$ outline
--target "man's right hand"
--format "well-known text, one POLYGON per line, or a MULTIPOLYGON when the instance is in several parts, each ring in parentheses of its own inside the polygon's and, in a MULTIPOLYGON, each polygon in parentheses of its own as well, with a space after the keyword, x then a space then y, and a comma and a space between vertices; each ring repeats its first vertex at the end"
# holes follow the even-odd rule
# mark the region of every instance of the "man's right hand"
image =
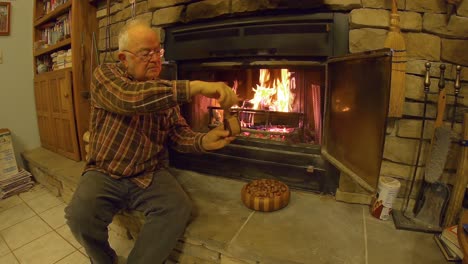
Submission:
POLYGON ((214 82, 194 81, 190 81, 191 96, 197 95, 195 94, 200 94, 207 97, 217 99, 221 107, 226 109, 238 103, 240 99, 238 97, 231 88, 222 82, 214 82))

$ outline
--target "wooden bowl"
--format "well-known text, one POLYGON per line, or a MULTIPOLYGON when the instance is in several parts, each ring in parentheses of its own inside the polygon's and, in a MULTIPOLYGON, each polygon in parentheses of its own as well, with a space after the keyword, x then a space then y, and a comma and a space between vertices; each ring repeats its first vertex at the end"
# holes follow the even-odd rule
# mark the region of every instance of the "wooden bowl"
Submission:
POLYGON ((276 180, 268 179, 259 179, 251 182, 247 184, 242 188, 241 193, 241 197, 244 205, 253 210, 265 212, 270 212, 278 210, 288 205, 290 197, 290 191, 288 186, 282 182, 276 180))

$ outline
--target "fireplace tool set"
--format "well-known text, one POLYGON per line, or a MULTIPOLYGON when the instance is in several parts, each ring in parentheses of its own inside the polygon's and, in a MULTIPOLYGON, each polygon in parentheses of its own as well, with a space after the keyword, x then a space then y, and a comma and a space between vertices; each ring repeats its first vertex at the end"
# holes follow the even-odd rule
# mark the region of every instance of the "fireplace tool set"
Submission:
POLYGON ((455 122, 460 89, 460 78, 461 66, 456 66, 456 74, 453 111, 451 115, 451 127, 444 126, 443 121, 445 115, 447 91, 446 92, 445 74, 446 64, 440 64, 440 76, 438 84, 437 114, 434 123, 434 128, 426 158, 425 166, 422 183, 416 199, 415 205, 412 212, 408 212, 408 206, 415 183, 416 176, 418 171, 422 147, 424 143, 424 134, 427 118, 427 111, 429 88, 431 83, 430 76, 430 71, 431 65, 428 61, 425 65, 424 95, 423 112, 421 123, 421 128, 417 153, 415 168, 410 183, 410 187, 404 201, 402 210, 393 212, 394 223, 397 228, 419 231, 430 232, 441 232, 443 224, 445 212, 449 204, 450 192, 449 188, 442 179, 442 176, 450 147, 451 143, 451 139, 454 134, 452 130, 455 122))

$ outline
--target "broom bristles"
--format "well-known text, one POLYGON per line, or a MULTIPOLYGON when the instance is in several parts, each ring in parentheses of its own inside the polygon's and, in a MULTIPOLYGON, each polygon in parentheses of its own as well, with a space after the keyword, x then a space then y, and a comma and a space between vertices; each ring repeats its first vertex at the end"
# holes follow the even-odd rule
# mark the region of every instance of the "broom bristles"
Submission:
POLYGON ((406 47, 405 42, 403 35, 399 32, 394 32, 390 31, 388 33, 384 43, 384 47, 387 47, 395 50, 402 51, 406 51, 406 47))

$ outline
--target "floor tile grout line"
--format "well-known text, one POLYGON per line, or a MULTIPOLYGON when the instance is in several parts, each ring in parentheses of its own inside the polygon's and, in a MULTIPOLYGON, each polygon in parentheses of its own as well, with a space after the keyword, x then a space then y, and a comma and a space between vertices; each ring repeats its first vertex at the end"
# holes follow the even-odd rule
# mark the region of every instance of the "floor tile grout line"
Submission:
POLYGON ((66 223, 55 228, 50 225, 40 214, 42 214, 46 212, 55 208, 56 207, 60 206, 62 205, 58 205, 56 206, 55 206, 43 212, 39 213, 37 213, 37 216, 44 222, 53 230, 55 231, 60 228, 64 226, 65 224, 66 226, 66 223))
POLYGON ((79 252, 81 255, 81 253, 77 248, 76 250, 67 255, 56 261, 51 264, 53 264, 57 263, 68 257, 73 254, 77 252, 79 252))
MULTIPOLYGON (((55 233, 65 241, 65 243, 67 243, 73 247, 76 250, 71 253, 53 263, 57 263, 57 262, 79 250, 57 232, 56 230, 52 229, 51 231, 44 234, 38 237, 23 245, 14 250, 11 251, 11 252, 15 257, 18 261, 18 263, 21 263, 18 258, 14 252, 15 251, 45 236, 53 232, 55 233)), ((46 264, 48 263, 43 263, 46 264)), ((51 262, 50 264, 52 264, 51 262)))
MULTIPOLYGON (((42 214, 46 212, 56 208, 57 207, 62 206, 62 204, 57 204, 59 205, 56 205, 40 213, 37 213, 39 214, 37 215, 42 214)), ((63 202, 62 202, 65 206, 66 208, 66 204, 63 202)))
MULTIPOLYGON (((63 236, 56 230, 60 228, 61 228, 67 224, 64 224, 56 228, 52 227, 48 222, 37 213, 33 210, 34 214, 34 215, 30 217, 12 225, 0 230, 0 237, 4 240, 6 245, 7 245, 11 252, 13 252, 13 251, 1 234, 1 232, 9 228, 27 221, 36 216, 50 228, 51 230, 40 236, 17 248, 15 250, 19 249, 25 245, 30 243, 37 239, 38 239, 48 234, 52 231, 53 231, 64 240, 74 248, 77 250, 79 250, 63 236)), ((25 201, 24 203, 30 208, 26 203, 25 201)), ((43 212, 41 213, 43 213, 47 211, 47 210, 43 212)), ((54 208, 53 206, 51 209, 54 208)))
MULTIPOLYGON (((19 263, 20 263, 18 258, 17 257, 14 253, 12 249, 8 244, 3 236, 3 235, 0 234, 0 239, 4 241, 5 245, 9 250, 10 252, 17 261, 19 263)), ((8 255, 7 253, 5 256, 8 255)))
MULTIPOLYGON (((57 231, 57 229, 62 227, 66 225, 66 224, 63 225, 55 229, 41 217, 39 213, 32 209, 27 203, 27 202, 18 195, 18 196, 22 201, 25 205, 33 211, 34 215, 29 218, 10 226, 11 227, 15 225, 23 222, 32 218, 36 216, 40 219, 48 226, 51 228, 51 231, 44 234, 15 249, 16 250, 17 250, 33 242, 42 237, 51 233, 52 232, 54 232, 60 237, 67 243, 71 245, 71 246, 76 250, 70 254, 80 250, 76 247, 57 231)), ((5 240, 5 243, 8 247, 19 263, 20 263, 14 252, 8 245, 5 240)), ((43 213, 47 211, 61 205, 56 205, 40 213, 43 213)), ((45 195, 44 193, 43 195, 39 195, 38 197, 45 195)), ((1 231, 5 229, 0 230, 1 231)), ((58 260, 59 261, 62 259, 58 260)))
POLYGON ((18 196, 22 201, 26 203, 28 201, 30 201, 39 197, 43 196, 47 194, 51 194, 54 195, 49 191, 46 189, 48 188, 43 187, 45 191, 45 193, 41 194, 38 195, 30 198, 31 199, 26 200, 23 198, 18 194, 18 196))
POLYGON ((13 250, 11 250, 11 252, 18 262, 19 263, 21 263, 18 256, 15 253, 15 251, 29 244, 46 235, 52 233, 50 232, 54 232, 53 230, 51 231, 46 233, 38 237, 23 245, 13 250))
POLYGON ((364 207, 362 208, 363 224, 364 241, 365 253, 365 264, 368 264, 368 246, 367 233, 367 229, 366 216, 365 209, 364 207))
MULTIPOLYGON (((40 214, 41 214, 57 206, 62 205, 60 204, 56 205, 49 208, 41 212, 36 212, 36 210, 35 210, 24 200, 18 195, 21 200, 25 203, 27 207, 31 209, 37 216, 38 214, 38 217, 42 219, 39 215, 40 214)), ((37 196, 40 197, 45 195, 48 193, 41 195, 37 196)), ((49 192, 49 194, 51 194, 55 197, 57 197, 52 194, 52 193, 49 192)), ((29 201, 33 199, 31 199, 27 201, 29 201)), ((61 201, 62 203, 64 202, 62 201, 61 201)), ((37 198, 36 196, 35 198, 37 198)))
MULTIPOLYGON (((74 248, 78 250, 80 249, 74 246, 76 245, 72 245, 74 244, 70 242, 56 230, 53 231, 55 232, 63 239, 74 248)), ((66 224, 60 227, 60 228, 64 226, 66 226, 66 224)), ((79 243, 78 240, 77 242, 79 243)), ((81 247, 81 244, 80 245, 81 247)))
MULTIPOLYGON (((14 252, 11 247, 10 247, 5 239, 1 233, 1 231, 6 229, 7 228, 0 230, 0 240, 1 238, 4 242, 6 246, 10 251, 10 252, 18 263, 20 263, 20 260, 19 259, 14 252)), ((22 202, 22 203, 26 203, 18 196, 20 195, 17 195, 18 197, 22 202)), ((10 208, 12 208, 21 204, 21 203, 12 207, 10 208)), ((31 218, 34 217, 33 215, 31 218)), ((29 217, 28 219, 30 219, 29 217)))
MULTIPOLYGON (((67 243, 72 246, 75 250, 71 254, 75 252, 80 250, 77 248, 70 242, 58 232, 56 230, 52 229, 51 231, 44 234, 38 237, 23 245, 19 247, 14 250, 11 250, 12 253, 16 256, 13 252, 37 240, 47 235, 48 235, 53 232, 55 233, 67 243)), ((58 260, 59 261, 62 259, 58 260)), ((20 264, 19 260, 18 261, 20 264)), ((54 263, 56 263, 55 261, 54 263)))
POLYGON ((21 248, 22 248, 27 245, 47 235, 53 232, 54 232, 56 231, 52 230, 48 232, 47 232, 44 234, 32 240, 17 248, 11 251, 13 252, 21 248))
MULTIPOLYGON (((30 219, 36 216, 48 226, 51 228, 51 231, 44 234, 38 237, 19 247, 14 250, 17 250, 23 247, 28 244, 29 244, 38 239, 52 232, 54 232, 60 237, 67 243, 71 245, 74 248, 78 250, 75 246, 64 237, 55 229, 48 223, 35 211, 28 205, 26 201, 24 201, 18 194, 18 196, 28 208, 30 208, 34 214, 34 215, 29 218, 19 222, 15 224, 4 229, 0 230, 0 232, 8 228, 16 225, 17 224, 21 223, 30 219)), ((9 248, 14 255, 14 252, 9 246, 9 248)), ((65 225, 63 225, 57 228, 58 229, 65 225)), ((6 245, 8 246, 8 245, 5 240, 6 245)), ((49 209, 51 209, 55 207, 55 206, 51 208, 49 209)))
MULTIPOLYGON (((18 224, 26 221, 29 220, 35 216, 38 216, 40 218, 33 210, 34 213, 35 214, 30 217, 22 220, 21 221, 11 225, 4 228, 0 229, 0 233, 5 230, 18 224)), ((11 208, 17 207, 15 206, 11 208)), ((18 206, 21 204, 17 205, 18 206)))
POLYGON ((230 241, 229 240, 228 246, 231 245, 231 244, 238 236, 245 226, 249 221, 252 216, 254 215, 255 211, 252 211, 246 220, 239 229, 230 241))
MULTIPOLYGON (((18 205, 22 203, 24 201, 20 199, 18 195, 14 195, 16 196, 11 196, 7 198, 4 200, 2 201, 6 201, 5 200, 10 198, 13 197, 17 196, 20 202, 20 203, 12 205, 10 205, 10 207, 5 208, 1 208, 0 210, 0 214, 5 211, 18 205)), ((2 200, 3 199, 0 199, 0 203, 2 200)))
POLYGON ((11 251, 11 253, 14 257, 18 263, 21 263, 19 259, 13 251, 11 251))

